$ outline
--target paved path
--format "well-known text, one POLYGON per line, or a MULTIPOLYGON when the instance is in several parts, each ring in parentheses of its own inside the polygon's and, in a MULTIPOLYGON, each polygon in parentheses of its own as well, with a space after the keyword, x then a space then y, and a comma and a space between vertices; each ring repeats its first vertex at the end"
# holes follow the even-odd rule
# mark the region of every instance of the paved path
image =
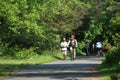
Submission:
POLYGON ((100 57, 91 56, 89 57, 80 57, 76 59, 76 60, 72 62, 68 59, 69 60, 59 60, 54 62, 48 63, 41 65, 30 66, 20 70, 17 74, 7 79, 3 79, 6 80, 103 80, 99 74, 96 69, 96 65, 97 66, 102 62, 100 61, 104 58, 100 57))

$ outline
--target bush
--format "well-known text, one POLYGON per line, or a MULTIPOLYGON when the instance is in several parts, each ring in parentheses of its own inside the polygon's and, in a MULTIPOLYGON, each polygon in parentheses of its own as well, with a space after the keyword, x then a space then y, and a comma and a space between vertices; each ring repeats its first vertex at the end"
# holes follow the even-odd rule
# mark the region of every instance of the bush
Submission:
POLYGON ((34 48, 26 49, 25 48, 19 51, 15 54, 15 58, 21 59, 28 58, 32 58, 38 54, 35 52, 34 53, 34 48))
POLYGON ((80 42, 82 43, 78 42, 78 48, 77 46, 76 51, 77 55, 86 55, 84 51, 84 42, 80 42))
POLYGON ((114 48, 114 49, 108 52, 105 57, 105 63, 110 64, 118 64, 119 61, 120 63, 120 48, 114 48))
POLYGON ((4 44, 0 45, 0 56, 4 57, 5 58, 16 58, 18 59, 31 58, 33 57, 38 54, 35 52, 35 48, 31 48, 27 49, 27 48, 20 49, 18 46, 12 47, 10 49, 9 44, 5 43, 7 44, 4 44))
POLYGON ((6 43, 4 44, 0 44, 0 56, 10 56, 8 57, 14 56, 15 52, 16 51, 12 48, 9 48, 8 45, 10 44, 6 43))

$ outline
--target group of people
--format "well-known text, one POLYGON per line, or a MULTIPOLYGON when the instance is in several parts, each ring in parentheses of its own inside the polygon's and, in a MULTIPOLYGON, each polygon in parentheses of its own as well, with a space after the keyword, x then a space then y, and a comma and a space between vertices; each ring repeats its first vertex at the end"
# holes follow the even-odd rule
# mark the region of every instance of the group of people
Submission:
POLYGON ((75 35, 71 35, 71 37, 69 41, 67 43, 66 38, 63 38, 63 40, 60 45, 61 49, 61 51, 63 55, 64 61, 66 59, 67 53, 67 49, 69 48, 70 49, 71 61, 75 61, 74 60, 76 57, 76 48, 78 44, 76 38, 75 40, 75 35))
MULTIPOLYGON (((101 56, 102 54, 102 52, 107 52, 108 51, 108 47, 105 43, 104 47, 100 41, 98 41, 98 43, 97 41, 95 45, 95 43, 92 44, 92 48, 91 49, 92 53, 96 53, 96 56, 101 56)), ((86 42, 84 46, 84 48, 86 55, 90 55, 90 47, 89 43, 86 42)))
MULTIPOLYGON (((74 60, 76 57, 76 48, 78 45, 77 40, 76 40, 74 35, 71 35, 71 37, 69 41, 67 43, 66 38, 63 38, 63 41, 60 43, 61 51, 63 55, 63 59, 65 60, 67 56, 67 50, 69 47, 71 57, 71 61, 75 61, 74 60)), ((101 56, 102 54, 102 52, 107 52, 108 51, 108 47, 105 43, 104 47, 100 41, 96 41, 98 42, 94 43, 90 46, 88 42, 85 43, 84 48, 85 52, 87 56, 91 54, 89 53, 93 53, 94 54, 95 52, 96 56, 101 56)))

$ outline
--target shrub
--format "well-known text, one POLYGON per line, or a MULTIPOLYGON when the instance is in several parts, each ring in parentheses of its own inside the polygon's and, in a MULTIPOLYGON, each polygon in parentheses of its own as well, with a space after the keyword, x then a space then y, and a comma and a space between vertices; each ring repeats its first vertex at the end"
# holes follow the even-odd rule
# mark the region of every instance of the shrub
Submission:
POLYGON ((84 42, 80 42, 82 43, 78 42, 78 47, 76 49, 77 55, 86 55, 84 51, 84 42))
POLYGON ((38 54, 35 52, 34 53, 34 48, 26 49, 25 48, 19 51, 15 54, 15 58, 21 59, 28 58, 32 58, 38 54))
POLYGON ((105 57, 105 63, 110 64, 118 64, 119 61, 120 63, 120 48, 114 48, 114 49, 108 52, 105 57))
POLYGON ((6 43, 4 44, 0 44, 0 56, 10 56, 8 57, 14 56, 15 52, 16 51, 12 48, 9 48, 8 45, 10 44, 6 43))

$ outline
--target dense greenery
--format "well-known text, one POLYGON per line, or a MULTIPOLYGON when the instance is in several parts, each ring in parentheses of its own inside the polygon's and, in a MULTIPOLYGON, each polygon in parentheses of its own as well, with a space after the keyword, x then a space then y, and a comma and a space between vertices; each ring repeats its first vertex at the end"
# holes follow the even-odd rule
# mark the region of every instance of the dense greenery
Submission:
POLYGON ((0 58, 0 79, 8 76, 12 74, 16 74, 14 73, 20 68, 32 65, 36 65, 41 64, 48 62, 54 61, 60 59, 62 59, 62 55, 58 50, 54 51, 56 50, 52 51, 44 51, 45 54, 41 55, 34 56, 28 59, 18 59, 8 58, 7 56, 1 57, 0 58))
POLYGON ((118 63, 120 60, 120 54, 119 56, 120 48, 119 50, 120 44, 120 1, 118 0, 1 0, 0 5, 0 56, 8 56, 14 58, 20 58, 18 59, 25 58, 30 58, 34 55, 44 54, 45 49, 46 50, 54 50, 59 48, 59 46, 60 42, 63 37, 66 37, 68 41, 71 34, 75 34, 79 44, 77 50, 78 55, 84 54, 83 53, 82 49, 85 42, 89 42, 90 44, 94 43, 98 40, 102 42, 104 46, 104 44, 108 44, 111 52, 105 56, 106 60, 106 61, 103 62, 110 63, 108 62, 118 63), (113 56, 115 57, 110 57, 113 56))
POLYGON ((66 35, 66 33, 71 33, 73 29, 75 29, 80 25, 82 24, 81 18, 82 19, 86 13, 87 9, 91 6, 88 4, 86 4, 77 0, 65 1, 67 0, 49 0, 51 1, 45 0, 23 0, 17 1, 19 0, 11 0, 5 1, 7 0, 2 0, 0 4, 0 37, 1 47, 4 47, 2 53, 4 55, 12 55, 12 56, 16 55, 16 53, 22 50, 29 49, 31 50, 32 47, 33 52, 40 54, 45 50, 49 50, 54 49, 59 47, 60 40, 61 36, 66 35))

